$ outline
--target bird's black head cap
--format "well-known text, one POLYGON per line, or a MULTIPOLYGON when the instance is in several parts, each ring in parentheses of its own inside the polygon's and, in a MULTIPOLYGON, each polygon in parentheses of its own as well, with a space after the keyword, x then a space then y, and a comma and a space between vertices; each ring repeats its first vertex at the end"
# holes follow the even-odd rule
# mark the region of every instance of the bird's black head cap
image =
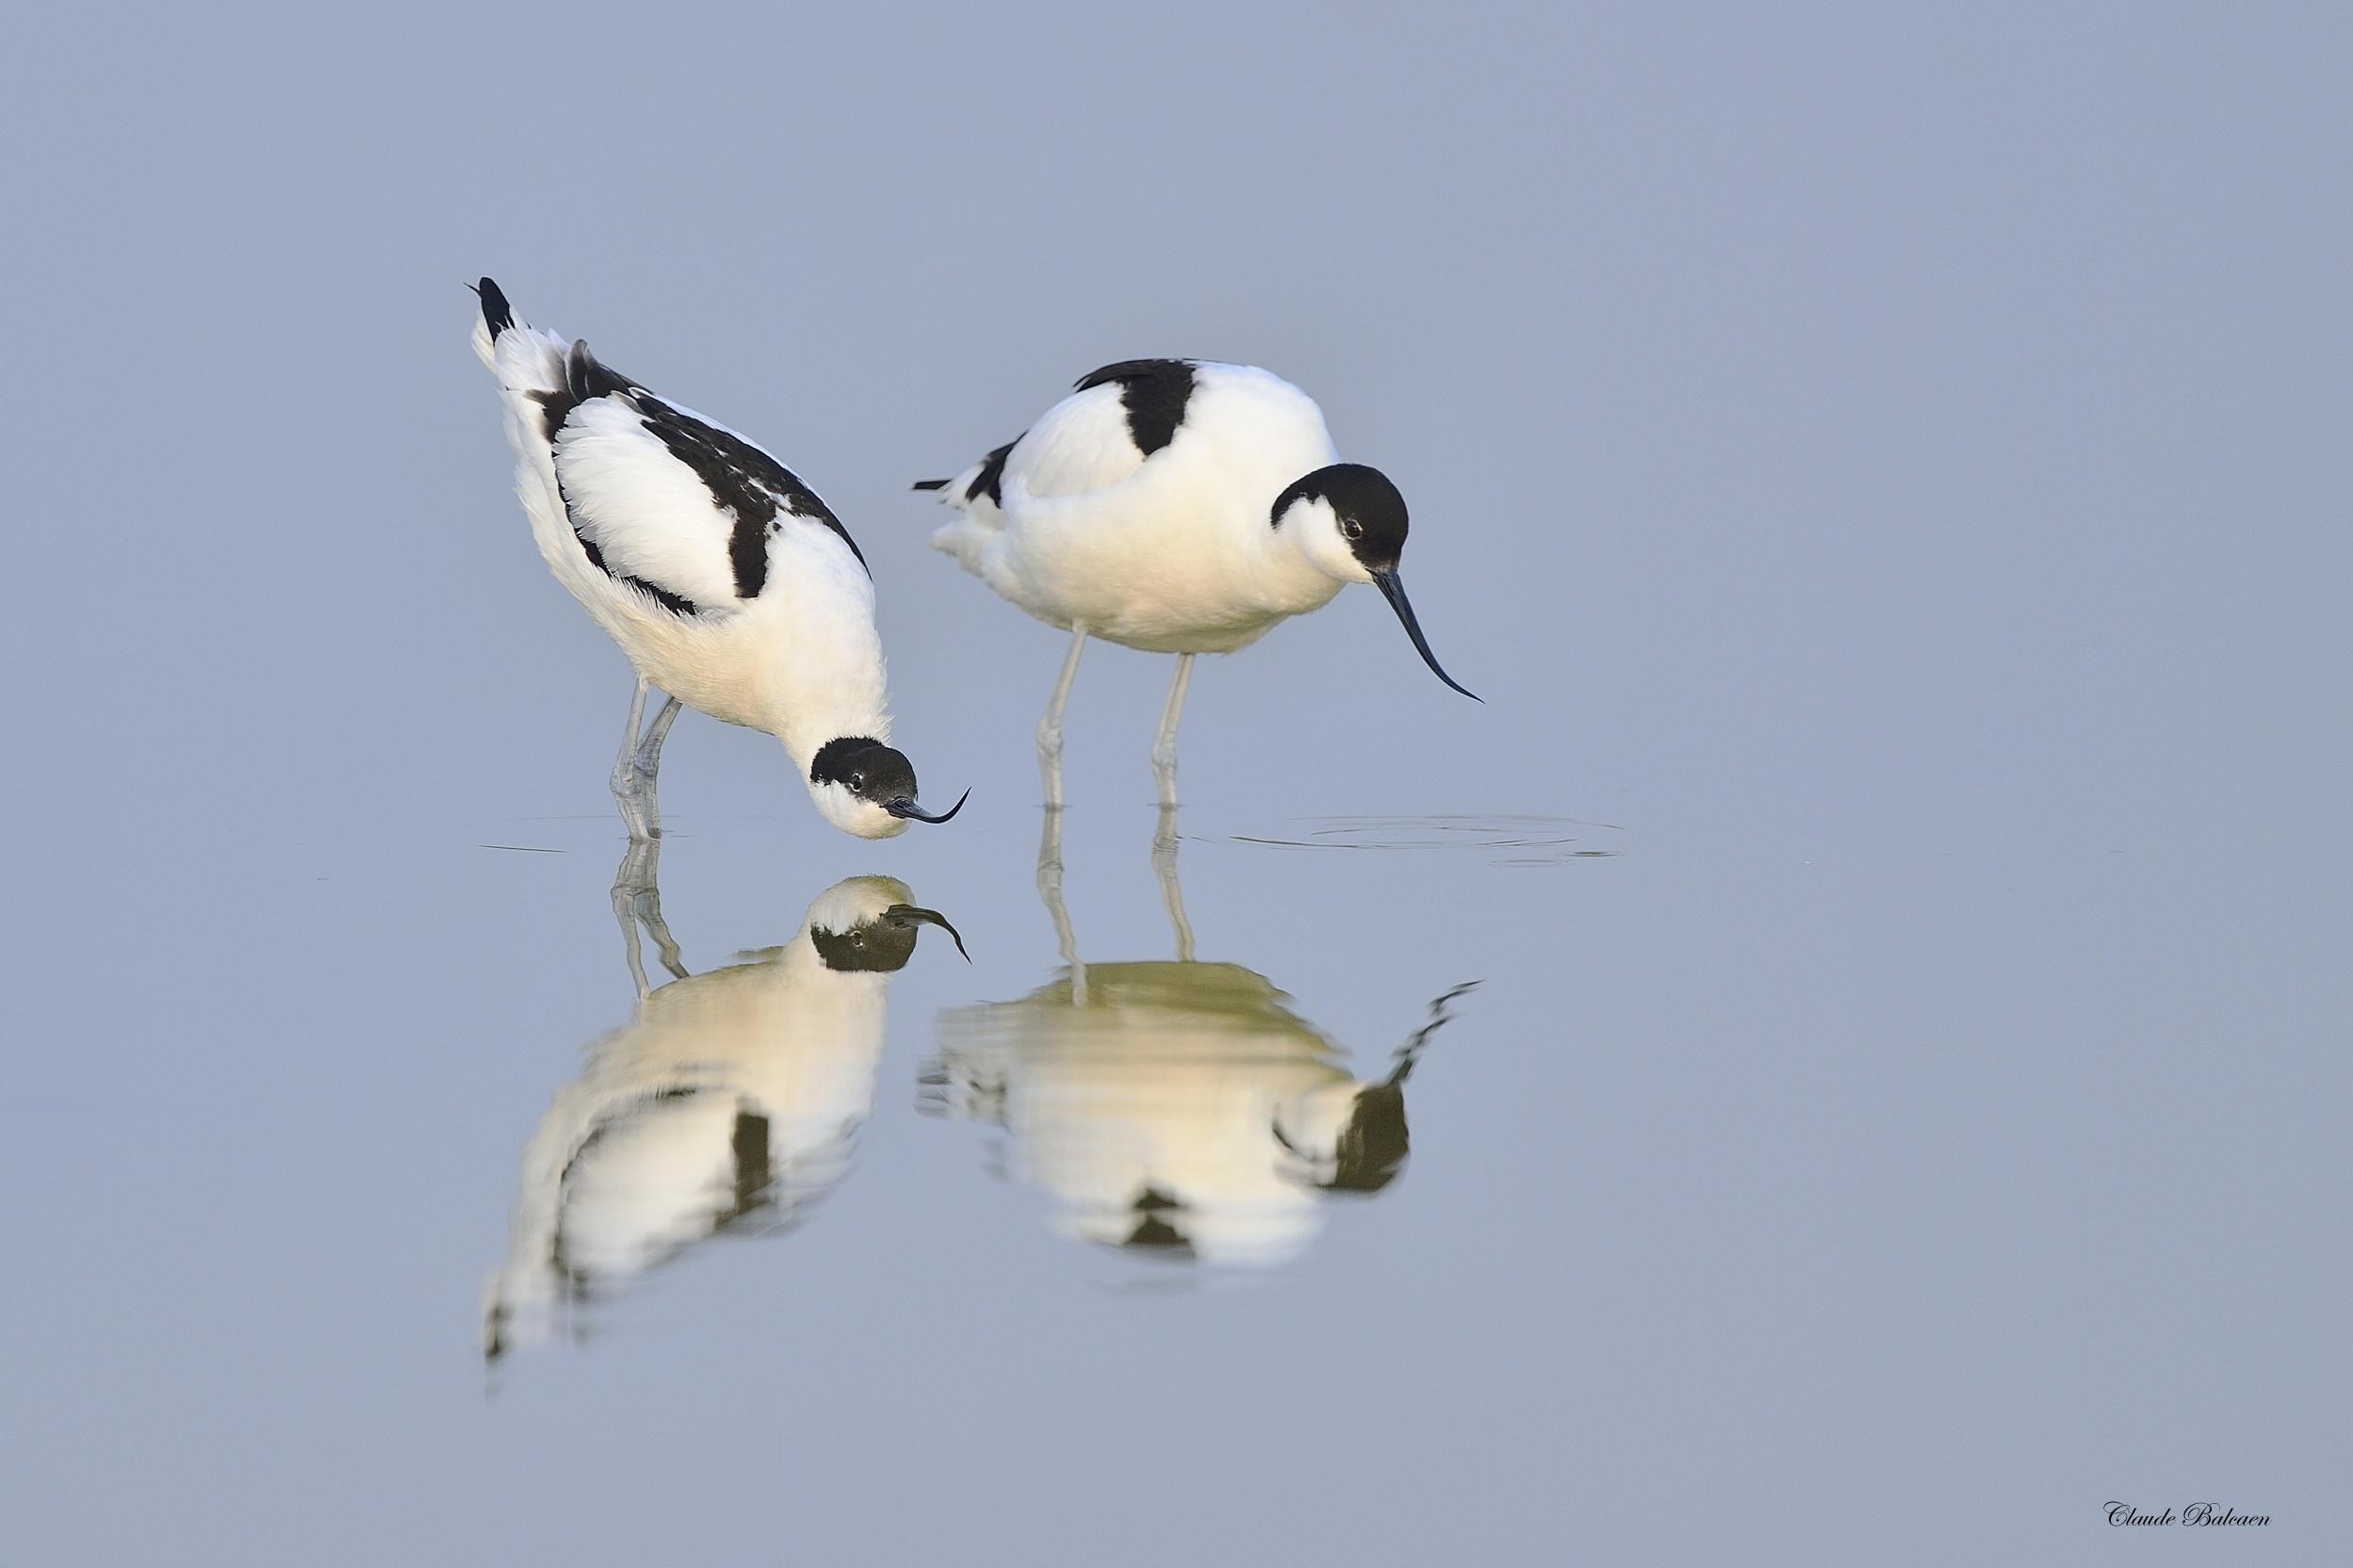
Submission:
POLYGON ((839 783, 856 797, 882 806, 917 798, 917 784, 913 767, 904 754, 872 737, 840 737, 824 744, 811 761, 810 777, 814 784, 839 783))
POLYGON ((842 931, 810 929, 809 939, 826 969, 838 972, 895 972, 905 966, 915 950, 919 929, 913 924, 878 918, 842 931))
POLYGON ((1407 505, 1397 486, 1381 471, 1364 465, 1342 463, 1317 469, 1292 482, 1276 499, 1270 515, 1273 526, 1280 527, 1286 510, 1300 500, 1321 498, 1328 502, 1338 518, 1341 531, 1356 560, 1369 571, 1392 570, 1398 564, 1409 531, 1407 505))

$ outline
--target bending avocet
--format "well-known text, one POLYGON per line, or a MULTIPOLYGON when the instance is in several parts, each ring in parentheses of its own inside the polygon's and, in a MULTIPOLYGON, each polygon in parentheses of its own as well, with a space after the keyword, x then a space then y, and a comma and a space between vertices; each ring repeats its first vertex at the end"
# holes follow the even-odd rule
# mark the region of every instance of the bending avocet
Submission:
POLYGON ((892 837, 914 821, 946 822, 964 803, 934 817, 918 807, 916 776, 907 758, 891 746, 884 659, 874 623, 872 576, 848 531, 816 494, 769 453, 726 427, 662 399, 593 357, 585 345, 522 323, 496 284, 482 278, 474 349, 501 382, 510 441, 518 453, 517 489, 548 567, 629 657, 639 677, 612 787, 633 840, 660 833, 654 789, 662 746, 681 705, 779 738, 826 821, 863 839, 892 837), (641 735, 639 726, 649 685, 668 697, 641 735))

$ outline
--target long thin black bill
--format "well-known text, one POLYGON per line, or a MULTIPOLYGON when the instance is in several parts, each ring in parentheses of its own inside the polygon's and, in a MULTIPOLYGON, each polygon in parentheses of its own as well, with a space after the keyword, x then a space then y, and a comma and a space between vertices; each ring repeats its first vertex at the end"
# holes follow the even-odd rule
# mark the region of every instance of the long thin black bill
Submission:
POLYGON ((896 817, 934 824, 945 823, 951 820, 959 812, 971 793, 969 787, 956 804, 944 813, 934 815, 922 810, 911 798, 889 802, 883 807, 888 812, 896 817))
POLYGON ((1373 572, 1373 580, 1398 617, 1417 651, 1430 669, 1446 685, 1476 701, 1484 701, 1446 674, 1434 656, 1420 628, 1397 571, 1391 570, 1373 572))
POLYGON ((884 918, 907 925, 932 924, 948 931, 959 953, 970 963, 970 956, 956 927, 942 915, 932 909, 904 905, 894 905, 886 910, 884 918))

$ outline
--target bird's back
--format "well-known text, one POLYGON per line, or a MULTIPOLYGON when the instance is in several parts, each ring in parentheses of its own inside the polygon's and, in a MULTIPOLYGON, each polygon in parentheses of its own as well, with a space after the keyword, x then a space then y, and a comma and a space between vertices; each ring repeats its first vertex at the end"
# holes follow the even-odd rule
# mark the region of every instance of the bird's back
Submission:
POLYGON ((1301 389, 1259 368, 1217 362, 1127 361, 1092 373, 1021 438, 943 485, 943 498, 962 514, 933 538, 1007 599, 1056 625, 1082 621, 1109 640, 1167 651, 1209 651, 1248 643, 1282 617, 1326 602, 1337 584, 1297 568, 1271 548, 1271 502, 1292 482, 1335 456, 1320 410, 1301 389))
POLYGON ((542 555, 557 577, 656 685, 714 717, 768 730, 881 734, 887 718, 871 577, 849 531, 812 489, 764 449, 719 422, 661 398, 556 335, 523 324, 487 278, 473 346, 501 384, 510 441, 518 454, 517 483, 542 555))

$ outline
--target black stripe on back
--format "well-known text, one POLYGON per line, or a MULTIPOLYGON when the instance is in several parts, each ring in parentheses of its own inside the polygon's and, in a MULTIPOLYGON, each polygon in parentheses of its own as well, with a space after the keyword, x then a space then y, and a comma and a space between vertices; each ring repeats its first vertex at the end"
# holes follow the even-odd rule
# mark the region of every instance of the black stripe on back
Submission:
POLYGON ((729 542, 730 564, 739 597, 756 598, 765 586, 768 567, 767 542, 777 527, 778 510, 823 524, 837 534, 865 567, 864 558, 845 527, 816 494, 774 457, 742 438, 684 413, 640 389, 631 397, 645 424, 673 456, 694 471, 718 506, 735 519, 729 542))
POLYGON ((748 1108, 738 1108, 730 1141, 734 1168, 732 1206, 713 1222, 716 1230, 769 1205, 774 1181, 770 1119, 748 1108))
POLYGON ((1196 382, 1194 362, 1178 359, 1146 359, 1121 362, 1101 368, 1077 381, 1074 390, 1084 390, 1109 383, 1119 383, 1132 439, 1145 458, 1169 445, 1182 422, 1196 382))
POLYGON ((564 364, 564 385, 551 390, 531 392, 526 395, 542 405, 543 433, 551 445, 573 410, 593 397, 618 394, 626 396, 635 388, 632 381, 594 358, 583 339, 575 343, 564 364))
POLYGON ((663 608, 681 615, 694 615, 700 612, 695 602, 640 577, 614 572, 606 562, 598 546, 582 531, 564 488, 559 472, 557 488, 565 507, 566 516, 586 558, 593 566, 615 581, 646 594, 663 608))
POLYGON ((969 503, 984 493, 992 503, 1002 507, 1002 483, 1005 467, 1010 452, 1022 437, 1018 437, 989 453, 977 474, 966 489, 965 500, 969 503))
MULTIPOLYGON (((639 576, 615 572, 604 558, 601 548, 581 530, 558 469, 557 482, 566 518, 589 563, 614 581, 645 594, 662 608, 681 616, 699 613, 697 603, 639 576)), ((573 395, 572 384, 592 379, 601 384, 613 385, 626 396, 629 383, 608 368, 596 364, 594 377, 576 376, 567 363, 567 386, 560 391, 531 394, 543 404, 543 416, 551 446, 564 422, 584 399, 573 395)), ((584 342, 575 345, 573 359, 586 357, 584 342)))
POLYGON ((646 593, 665 609, 681 615, 693 615, 699 612, 699 608, 694 601, 667 590, 646 580, 632 575, 621 574, 615 580, 626 585, 646 593))
MULTIPOLYGON (((542 404, 543 425, 551 446, 575 409, 599 397, 619 397, 673 456, 695 472, 717 505, 734 519, 728 546, 730 570, 739 598, 756 598, 765 587, 768 568, 767 541, 776 529, 779 511, 824 524, 842 539, 864 568, 864 558, 842 523, 812 490, 769 454, 746 441, 669 405, 593 356, 584 340, 576 342, 566 359, 563 388, 530 394, 542 404)), ((581 530, 565 495, 566 514, 590 563, 621 583, 645 592, 662 607, 681 615, 700 612, 697 603, 646 580, 612 571, 598 548, 581 530)))

